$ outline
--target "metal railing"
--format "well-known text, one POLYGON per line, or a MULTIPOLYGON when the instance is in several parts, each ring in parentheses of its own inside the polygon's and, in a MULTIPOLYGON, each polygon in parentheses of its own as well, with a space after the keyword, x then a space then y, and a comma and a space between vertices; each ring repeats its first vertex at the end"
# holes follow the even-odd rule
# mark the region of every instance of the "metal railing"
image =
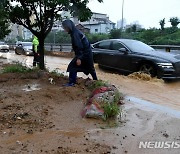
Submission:
POLYGON ((61 52, 62 51, 67 52, 71 52, 72 50, 72 45, 70 44, 54 44, 46 43, 45 46, 45 50, 48 51, 60 51, 61 52))
MULTIPOLYGON (((45 43, 45 50, 48 51, 55 51, 60 52, 62 51, 67 52, 71 52, 72 50, 72 45, 70 44, 57 44, 45 43)), ((175 51, 176 53, 180 53, 180 46, 174 45, 149 45, 155 49, 159 49, 167 52, 173 52, 175 51)), ((14 49, 16 46, 16 44, 8 44, 10 47, 10 49, 14 49)))
MULTIPOLYGON (((45 43, 44 46, 46 51, 49 51, 54 52, 52 51, 60 52, 64 51, 65 52, 71 52, 72 50, 72 45, 70 44, 57 44, 45 43)), ((16 46, 16 44, 8 44, 11 50, 14 50, 16 46)))
POLYGON ((175 51, 180 53, 180 46, 174 45, 149 45, 155 49, 162 49, 166 51, 167 52, 175 51))

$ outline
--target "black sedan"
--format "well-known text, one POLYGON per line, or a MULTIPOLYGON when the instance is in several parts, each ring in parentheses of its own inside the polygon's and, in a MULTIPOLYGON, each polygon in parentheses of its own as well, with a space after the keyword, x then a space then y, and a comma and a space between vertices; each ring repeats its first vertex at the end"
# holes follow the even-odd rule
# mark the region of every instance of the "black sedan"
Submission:
POLYGON ((161 51, 157 51, 155 50, 151 47, 139 41, 127 39, 113 39, 111 40, 106 40, 98 42, 92 45, 93 49, 94 61, 99 64, 99 66, 110 68, 118 70, 129 73, 138 72, 138 71, 146 73, 159 78, 167 79, 171 79, 180 78, 180 55, 176 55, 169 53, 161 51))
POLYGON ((18 42, 15 48, 15 53, 19 55, 23 55, 32 56, 33 55, 32 46, 32 42, 18 42))

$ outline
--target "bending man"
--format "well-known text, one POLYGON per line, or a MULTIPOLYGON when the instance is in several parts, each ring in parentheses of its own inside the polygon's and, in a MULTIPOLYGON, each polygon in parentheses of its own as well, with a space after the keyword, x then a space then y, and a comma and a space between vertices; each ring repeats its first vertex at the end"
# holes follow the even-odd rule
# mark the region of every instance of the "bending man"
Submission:
POLYGON ((74 23, 70 20, 64 20, 62 24, 65 31, 69 33, 71 37, 72 42, 72 46, 75 53, 75 57, 74 58, 70 63, 68 67, 67 72, 69 72, 69 83, 65 85, 68 86, 72 86, 77 83, 76 82, 77 76, 77 72, 82 72, 87 75, 91 74, 93 80, 97 80, 97 78, 94 66, 93 60, 93 56, 91 46, 85 35, 75 27, 74 23))

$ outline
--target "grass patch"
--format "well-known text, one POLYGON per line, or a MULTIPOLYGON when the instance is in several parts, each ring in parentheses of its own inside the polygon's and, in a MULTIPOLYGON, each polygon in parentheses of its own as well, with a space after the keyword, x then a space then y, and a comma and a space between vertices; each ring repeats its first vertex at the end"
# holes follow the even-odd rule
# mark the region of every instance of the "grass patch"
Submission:
POLYGON ((12 64, 14 65, 9 65, 4 67, 2 71, 2 73, 27 73, 32 72, 38 69, 31 69, 24 66, 20 64, 12 64))
POLYGON ((116 102, 117 104, 122 100, 124 100, 124 95, 118 91, 116 93, 115 91, 114 102, 116 102))
POLYGON ((115 117, 120 114, 120 110, 121 112, 119 105, 115 102, 111 103, 112 104, 108 103, 105 103, 103 107, 104 109, 104 120, 108 120, 107 119, 115 117))
POLYGON ((91 90, 94 90, 101 87, 106 86, 108 86, 108 83, 106 81, 98 80, 96 81, 95 81, 87 87, 91 90))
POLYGON ((103 107, 104 111, 104 120, 106 120, 110 118, 117 117, 119 115, 121 115, 122 110, 119 105, 119 102, 124 99, 124 98, 123 94, 118 91, 116 93, 115 91, 114 100, 112 103, 106 102, 105 102, 103 107))

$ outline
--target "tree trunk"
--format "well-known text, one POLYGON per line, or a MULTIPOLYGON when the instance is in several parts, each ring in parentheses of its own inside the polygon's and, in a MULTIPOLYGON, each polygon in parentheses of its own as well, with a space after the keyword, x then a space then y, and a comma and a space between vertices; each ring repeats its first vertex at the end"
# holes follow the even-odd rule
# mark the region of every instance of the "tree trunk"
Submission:
POLYGON ((44 56, 44 41, 45 41, 44 37, 37 38, 39 39, 39 51, 40 57, 39 66, 41 70, 44 70, 45 69, 44 56))

